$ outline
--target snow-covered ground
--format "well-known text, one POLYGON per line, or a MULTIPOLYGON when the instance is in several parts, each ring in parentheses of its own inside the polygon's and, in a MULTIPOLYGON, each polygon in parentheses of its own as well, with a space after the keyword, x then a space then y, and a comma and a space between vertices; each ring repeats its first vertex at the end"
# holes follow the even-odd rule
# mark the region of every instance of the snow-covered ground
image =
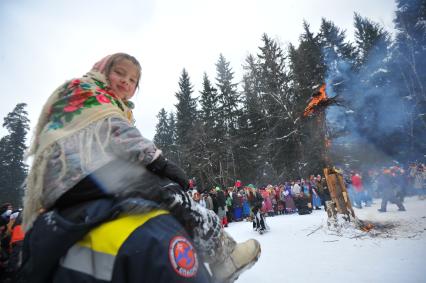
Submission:
POLYGON ((310 282, 346 283, 355 282, 375 282, 397 283, 426 282, 426 200, 420 200, 416 197, 406 198, 404 205, 408 211, 398 212, 395 204, 388 204, 388 212, 382 213, 376 211, 380 204, 380 199, 375 201, 371 207, 360 209, 355 209, 356 216, 360 219, 386 224, 393 224, 395 228, 383 232, 375 230, 368 233, 349 228, 339 235, 327 229, 327 216, 324 210, 315 211, 310 215, 281 215, 267 218, 267 222, 270 227, 270 231, 262 235, 252 230, 251 223, 247 222, 230 223, 227 230, 238 242, 251 238, 259 240, 262 246, 262 254, 257 264, 241 275, 237 282, 247 283, 310 282))

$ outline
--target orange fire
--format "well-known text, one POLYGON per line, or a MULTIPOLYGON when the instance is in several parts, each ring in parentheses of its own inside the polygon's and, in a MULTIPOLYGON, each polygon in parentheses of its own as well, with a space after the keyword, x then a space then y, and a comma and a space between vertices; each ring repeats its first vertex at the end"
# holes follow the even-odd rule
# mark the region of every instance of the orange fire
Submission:
POLYGON ((371 223, 369 223, 367 224, 362 227, 361 228, 362 231, 367 232, 373 229, 374 227, 375 226, 371 223))
POLYGON ((325 90, 326 86, 324 83, 320 88, 318 93, 315 93, 312 97, 308 105, 305 109, 303 115, 305 117, 309 116, 309 115, 313 114, 315 108, 320 102, 328 100, 326 99, 328 98, 325 90))

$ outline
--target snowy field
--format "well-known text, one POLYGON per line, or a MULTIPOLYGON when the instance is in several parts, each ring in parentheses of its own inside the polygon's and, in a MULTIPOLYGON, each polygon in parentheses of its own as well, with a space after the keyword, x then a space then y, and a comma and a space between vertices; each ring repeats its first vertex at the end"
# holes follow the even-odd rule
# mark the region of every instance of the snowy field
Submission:
POLYGON ((247 222, 230 223, 227 231, 238 241, 243 241, 249 238, 256 238, 262 244, 262 254, 256 265, 241 275, 237 282, 245 283, 312 282, 344 283, 357 282, 376 282, 397 283, 426 282, 426 200, 419 200, 415 197, 406 198, 404 205, 408 211, 398 212, 395 204, 388 204, 388 213, 379 213, 380 200, 374 200, 374 204, 370 207, 361 209, 355 209, 355 214, 359 219, 394 225, 394 229, 388 229, 384 232, 374 229, 368 233, 349 228, 339 235, 327 229, 327 216, 324 210, 315 211, 310 215, 281 215, 267 218, 267 222, 270 227, 270 231, 262 235, 252 230, 251 223, 247 222))

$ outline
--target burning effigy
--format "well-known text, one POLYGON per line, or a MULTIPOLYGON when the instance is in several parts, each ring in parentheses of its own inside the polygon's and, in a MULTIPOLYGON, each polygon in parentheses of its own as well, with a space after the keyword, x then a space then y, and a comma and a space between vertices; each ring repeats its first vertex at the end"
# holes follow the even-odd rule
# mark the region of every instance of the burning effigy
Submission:
MULTIPOLYGON (((363 235, 367 233, 370 235, 377 234, 377 229, 385 226, 369 221, 359 219, 355 214, 349 194, 345 184, 342 171, 332 166, 330 160, 326 155, 327 164, 328 162, 327 168, 324 168, 324 174, 330 196, 330 200, 325 202, 327 214, 327 229, 340 235, 349 234, 363 235)), ((331 97, 328 96, 326 90, 326 85, 324 82, 312 96, 303 113, 303 117, 309 117, 318 114, 324 113, 327 107, 332 105, 343 106, 342 103, 337 96, 331 97)), ((326 149, 330 148, 333 143, 326 133, 324 143, 326 149)), ((317 115, 318 120, 322 119, 321 115, 317 115)))
POLYGON ((340 105, 340 100, 339 102, 338 96, 330 97, 329 98, 326 92, 326 83, 322 84, 318 91, 314 92, 311 99, 308 104, 304 111, 303 116, 303 117, 307 117, 315 114, 322 111, 327 107, 331 105, 340 105))

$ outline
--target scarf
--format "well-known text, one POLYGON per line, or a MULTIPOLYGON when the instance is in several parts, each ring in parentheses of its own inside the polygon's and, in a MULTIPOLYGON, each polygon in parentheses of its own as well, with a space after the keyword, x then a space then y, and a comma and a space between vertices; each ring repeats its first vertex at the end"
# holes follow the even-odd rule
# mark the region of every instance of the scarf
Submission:
MULTIPOLYGON (((41 112, 27 157, 33 157, 33 162, 26 180, 26 188, 24 200, 23 223, 27 231, 30 228, 32 223, 38 215, 43 209, 41 200, 43 191, 43 182, 45 171, 55 143, 76 133, 94 122, 111 117, 119 117, 123 119, 128 120, 130 124, 134 123, 132 112, 133 104, 129 101, 125 101, 117 97, 111 92, 103 72, 110 55, 95 64, 91 71, 81 78, 73 79, 66 82, 56 89, 48 99, 41 112)), ((85 141, 81 141, 83 145, 85 141)))

